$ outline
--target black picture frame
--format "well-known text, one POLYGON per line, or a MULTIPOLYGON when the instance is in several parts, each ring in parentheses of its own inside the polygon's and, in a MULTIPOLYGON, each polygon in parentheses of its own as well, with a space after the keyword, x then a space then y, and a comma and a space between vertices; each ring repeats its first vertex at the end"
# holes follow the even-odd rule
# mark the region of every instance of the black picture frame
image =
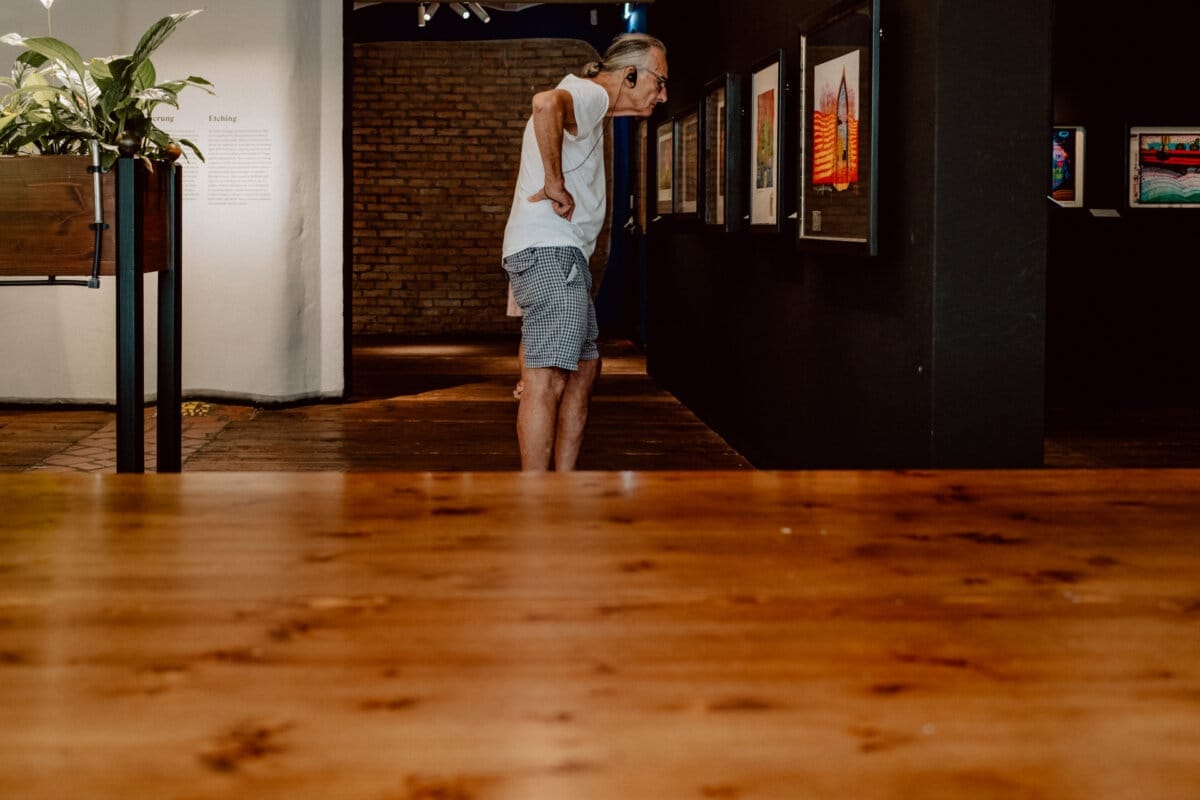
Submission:
POLYGON ((1200 169, 1200 126, 1130 126, 1128 130, 1129 144, 1128 173, 1128 209, 1200 209, 1200 199, 1194 189, 1195 170, 1200 169))
POLYGON ((787 111, 787 86, 784 51, 780 49, 753 65, 749 78, 748 114, 749 119, 747 172, 746 176, 748 221, 750 230, 761 232, 777 232, 781 229, 784 211, 785 122, 787 111))
POLYGON ((654 221, 660 217, 674 214, 674 119, 668 118, 657 124, 654 129, 655 163, 656 167, 655 174, 654 189, 650 196, 653 197, 654 221))
POLYGON ((841 0, 801 24, 799 31, 800 112, 798 130, 797 245, 804 249, 873 256, 878 254, 878 126, 880 47, 880 0, 841 0))
POLYGON ((700 175, 702 204, 700 218, 707 228, 727 232, 736 232, 742 229, 744 221, 743 183, 744 179, 744 110, 742 94, 743 78, 735 73, 726 72, 707 82, 704 89, 704 99, 700 106, 701 158, 700 175))
POLYGON ((682 218, 694 218, 698 216, 700 187, 699 176, 699 148, 700 136, 698 107, 679 112, 673 119, 674 148, 673 213, 682 218))
POLYGON ((1051 133, 1051 173, 1049 197, 1056 205, 1066 208, 1082 207, 1084 203, 1084 180, 1086 131, 1083 126, 1053 126, 1051 133))
POLYGON ((634 195, 635 219, 638 229, 644 232, 647 228, 649 219, 649 196, 648 157, 649 123, 647 119, 639 119, 635 125, 633 159, 635 163, 634 170, 634 195))

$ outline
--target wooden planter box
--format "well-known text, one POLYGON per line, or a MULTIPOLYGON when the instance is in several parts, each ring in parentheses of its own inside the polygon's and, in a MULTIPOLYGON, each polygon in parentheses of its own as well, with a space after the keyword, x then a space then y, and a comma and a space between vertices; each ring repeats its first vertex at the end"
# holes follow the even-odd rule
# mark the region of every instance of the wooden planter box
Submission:
MULTIPOLYGON (((100 240, 100 274, 116 277, 117 319, 116 342, 117 472, 144 472, 143 274, 158 272, 158 385, 157 466, 159 472, 179 472, 181 467, 181 197, 182 173, 175 165, 162 165, 152 173, 139 161, 122 157, 101 180, 102 230, 100 240)), ((0 292, 5 282, 26 285, 36 282, 20 278, 52 278, 64 286, 93 273, 96 246, 94 177, 87 156, 0 157, 0 292), (71 280, 59 282, 59 276, 71 276, 71 280)))
MULTIPOLYGON (((20 156, 0 158, 0 276, 90 276, 95 249, 93 175, 88 170, 90 159, 83 156, 20 156)), ((134 172, 136 209, 142 228, 138 254, 142 272, 162 271, 168 267, 167 220, 167 187, 172 171, 163 167, 151 173, 139 162, 134 172)), ((116 182, 114 172, 101 175, 102 214, 107 227, 101 240, 101 275, 116 275, 116 182)))

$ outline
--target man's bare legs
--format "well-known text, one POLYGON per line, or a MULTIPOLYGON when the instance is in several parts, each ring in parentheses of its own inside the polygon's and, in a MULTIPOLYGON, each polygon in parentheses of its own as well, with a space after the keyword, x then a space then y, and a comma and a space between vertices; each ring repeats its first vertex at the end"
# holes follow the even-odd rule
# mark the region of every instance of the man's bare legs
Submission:
POLYGON ((517 420, 517 430, 523 471, 548 471, 553 448, 559 407, 567 381, 567 371, 554 367, 532 368, 522 365, 521 378, 523 385, 517 420))
POLYGON ((570 471, 574 470, 582 442, 593 390, 600 371, 600 358, 579 362, 577 370, 569 374, 559 409, 557 432, 555 442, 555 465, 557 471, 570 471))
POLYGON ((549 469, 552 453, 558 471, 573 471, 579 452, 593 388, 600 369, 600 359, 579 362, 579 369, 573 372, 555 367, 533 368, 522 366, 523 391, 518 412, 517 428, 523 471, 544 471, 549 469))

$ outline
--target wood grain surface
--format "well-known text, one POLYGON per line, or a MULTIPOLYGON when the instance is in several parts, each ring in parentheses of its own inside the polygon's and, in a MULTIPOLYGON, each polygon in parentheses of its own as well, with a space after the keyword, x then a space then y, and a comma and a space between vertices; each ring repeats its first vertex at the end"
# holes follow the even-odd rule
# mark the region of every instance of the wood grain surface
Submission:
MULTIPOLYGON (((91 160, 84 156, 23 156, 0 158, 0 276, 83 276, 92 273, 95 247, 93 175, 87 171, 91 160)), ((168 168, 162 164, 152 175, 139 166, 135 179, 145 219, 141 255, 144 273, 166 268, 166 183, 168 168)), ((103 233, 101 247, 101 275, 115 275, 116 253, 116 175, 111 171, 102 176, 102 218, 109 226, 103 233)))
POLYGON ((928 472, 625 472, 528 475, 517 473, 185 473, 181 475, 8 474, 0 484, 0 798, 328 798, 475 800, 630 798, 1140 798, 1192 800, 1200 784, 1200 471, 1190 470, 928 472))

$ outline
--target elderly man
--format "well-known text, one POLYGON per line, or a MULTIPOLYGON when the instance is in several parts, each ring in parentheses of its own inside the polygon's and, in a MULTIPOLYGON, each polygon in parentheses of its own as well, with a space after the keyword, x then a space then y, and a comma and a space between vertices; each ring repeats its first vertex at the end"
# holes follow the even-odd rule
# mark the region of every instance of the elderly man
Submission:
POLYGON ((546 471, 552 463, 560 472, 575 468, 600 361, 588 263, 606 216, 606 181, 603 143, 606 118, 621 116, 649 117, 656 105, 667 100, 667 52, 661 41, 645 34, 618 35, 599 62, 588 63, 581 76, 567 75, 555 88, 535 94, 524 134, 519 173, 503 245, 503 265, 508 275, 512 294, 522 313, 522 383, 517 428, 523 470, 546 471))

